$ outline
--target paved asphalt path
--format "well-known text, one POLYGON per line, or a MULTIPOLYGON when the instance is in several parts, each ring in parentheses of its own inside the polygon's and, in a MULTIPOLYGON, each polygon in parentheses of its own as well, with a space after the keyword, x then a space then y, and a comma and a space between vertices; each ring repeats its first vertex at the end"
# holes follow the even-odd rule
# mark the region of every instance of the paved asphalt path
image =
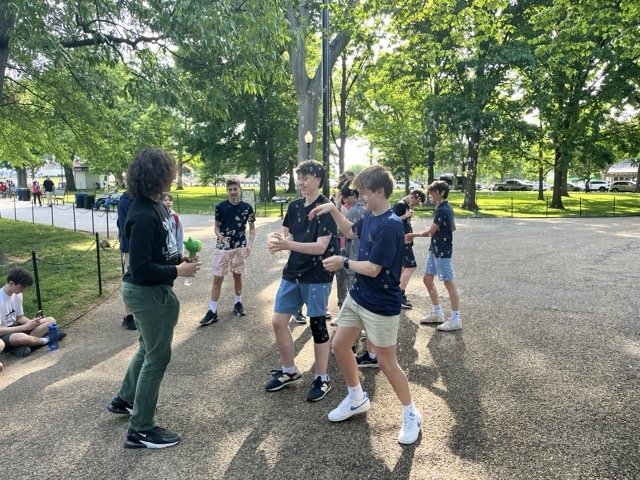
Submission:
MULTIPOLYGON (((312 405, 304 400, 312 376, 313 348, 309 328, 292 324, 298 366, 305 372, 304 384, 269 394, 262 389, 270 370, 280 365, 269 318, 285 257, 266 252, 266 235, 280 227, 279 219, 258 219, 256 245, 247 268, 244 295, 247 317, 232 317, 232 282, 225 280, 219 309, 221 321, 206 328, 197 325, 206 310, 210 286, 212 235, 212 218, 184 215, 187 233, 204 240, 204 268, 191 287, 175 282, 182 309, 175 334, 173 358, 162 385, 156 420, 184 437, 180 446, 164 450, 126 450, 122 447, 127 419, 107 413, 105 406, 118 387, 136 343, 136 334, 120 328, 122 305, 118 290, 92 311, 66 328, 68 335, 57 352, 41 350, 24 359, 0 355, 7 368, 0 376, 0 479, 341 479, 631 479, 640 477, 640 299, 637 292, 640 266, 640 218, 529 220, 510 219, 458 220, 455 238, 454 267, 461 296, 464 330, 446 334, 418 322, 429 311, 420 272, 416 272, 407 291, 416 308, 403 314, 399 335, 399 360, 410 379, 413 394, 425 420, 422 435, 416 445, 403 447, 395 442, 401 419, 399 404, 384 376, 373 368, 361 372, 362 384, 372 397, 372 410, 341 424, 331 424, 325 417, 347 391, 333 360, 329 361, 334 388, 325 399, 312 405)), ((418 268, 423 269, 428 239, 417 239, 418 268)), ((445 288, 439 283, 446 312, 450 310, 445 288)), ((416 221, 416 230, 426 226, 425 221, 416 221)), ((334 296, 329 307, 336 313, 334 296)))

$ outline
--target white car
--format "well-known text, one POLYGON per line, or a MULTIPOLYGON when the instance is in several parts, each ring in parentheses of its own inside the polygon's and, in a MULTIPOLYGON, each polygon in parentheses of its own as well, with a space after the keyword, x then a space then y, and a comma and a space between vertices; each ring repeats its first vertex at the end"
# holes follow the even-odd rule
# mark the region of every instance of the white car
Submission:
POLYGON ((611 184, 609 191, 611 192, 635 192, 636 184, 631 181, 616 181, 611 184))
MULTIPOLYGON (((422 185, 412 181, 411 182, 410 180, 409 185, 410 190, 423 189, 422 185)), ((396 184, 396 189, 400 189, 404 191, 406 183, 403 181, 397 181, 396 184)))
POLYGON ((609 187, 609 183, 607 181, 601 180, 591 180, 588 182, 589 188, 592 191, 597 191, 604 192, 608 191, 609 187))

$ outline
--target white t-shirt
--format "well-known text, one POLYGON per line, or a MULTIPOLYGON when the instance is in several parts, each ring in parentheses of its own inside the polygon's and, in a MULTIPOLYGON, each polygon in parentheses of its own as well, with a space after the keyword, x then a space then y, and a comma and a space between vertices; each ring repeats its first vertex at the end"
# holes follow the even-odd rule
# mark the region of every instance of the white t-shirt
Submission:
POLYGON ((23 310, 23 302, 22 293, 14 294, 10 296, 6 294, 3 288, 0 288, 0 324, 4 327, 10 327, 15 325, 16 319, 21 317, 24 315, 23 310))

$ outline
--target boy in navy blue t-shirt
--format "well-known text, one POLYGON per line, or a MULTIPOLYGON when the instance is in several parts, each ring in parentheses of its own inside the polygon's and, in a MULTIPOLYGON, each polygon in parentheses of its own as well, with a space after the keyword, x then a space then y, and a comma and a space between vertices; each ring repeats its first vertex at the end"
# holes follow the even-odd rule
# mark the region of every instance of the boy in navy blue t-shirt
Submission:
POLYGON ((452 237, 455 226, 453 210, 447 200, 450 185, 443 181, 435 181, 427 188, 432 201, 436 206, 433 222, 428 230, 418 233, 410 233, 405 235, 405 242, 410 242, 417 237, 431 237, 431 243, 423 280, 433 304, 433 311, 420 321, 425 324, 434 323, 443 323, 436 328, 442 331, 451 331, 458 330, 462 327, 459 309, 459 296, 454 280, 452 265, 452 237), (440 304, 438 291, 433 281, 436 275, 444 282, 449 294, 452 310, 450 319, 445 322, 443 311, 440 304))
POLYGON ((356 272, 356 282, 351 288, 337 319, 337 329, 332 342, 332 348, 335 358, 348 386, 348 396, 327 416, 331 422, 339 422, 370 409, 369 397, 360 384, 357 364, 351 348, 363 328, 367 331, 368 340, 376 352, 379 366, 391 384, 403 407, 403 422, 397 441, 402 444, 412 444, 417 440, 421 427, 421 414, 413 403, 406 375, 397 362, 396 347, 402 295, 399 284, 402 266, 403 246, 403 223, 393 212, 389 203, 394 184, 390 173, 381 166, 372 166, 362 171, 353 182, 367 211, 363 218, 353 224, 332 204, 318 206, 310 214, 310 218, 330 213, 345 236, 350 239, 358 238, 360 242, 358 261, 336 255, 323 260, 324 267, 331 272, 344 268, 356 272))

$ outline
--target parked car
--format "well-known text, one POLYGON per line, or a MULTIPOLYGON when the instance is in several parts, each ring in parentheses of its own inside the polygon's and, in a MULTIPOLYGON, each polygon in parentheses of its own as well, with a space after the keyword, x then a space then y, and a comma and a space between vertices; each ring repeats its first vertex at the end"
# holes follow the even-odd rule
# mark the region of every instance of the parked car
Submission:
MULTIPOLYGON (((539 187, 539 182, 537 181, 530 181, 532 182, 527 182, 530 183, 532 186, 534 191, 537 191, 539 187)), ((548 190, 552 187, 545 181, 543 181, 543 190, 548 190)))
POLYGON ((592 191, 597 191, 604 192, 608 191, 609 187, 609 183, 607 181, 601 180, 590 180, 589 183, 589 189, 592 191))
POLYGON ((502 183, 495 183, 488 189, 496 191, 529 191, 533 190, 533 186, 528 182, 522 180, 514 179, 507 179, 502 183))
POLYGON ((567 182, 567 191, 579 192, 583 192, 585 190, 584 185, 583 185, 576 183, 575 184, 573 183, 567 182))
MULTIPOLYGON (((410 180, 409 185, 410 190, 423 189, 422 185, 416 182, 411 181, 410 180)), ((396 184, 396 189, 400 189, 404 191, 406 183, 403 181, 397 181, 396 184)))
POLYGON ((631 181, 615 181, 610 185, 609 191, 614 192, 635 192, 636 184, 631 181))

